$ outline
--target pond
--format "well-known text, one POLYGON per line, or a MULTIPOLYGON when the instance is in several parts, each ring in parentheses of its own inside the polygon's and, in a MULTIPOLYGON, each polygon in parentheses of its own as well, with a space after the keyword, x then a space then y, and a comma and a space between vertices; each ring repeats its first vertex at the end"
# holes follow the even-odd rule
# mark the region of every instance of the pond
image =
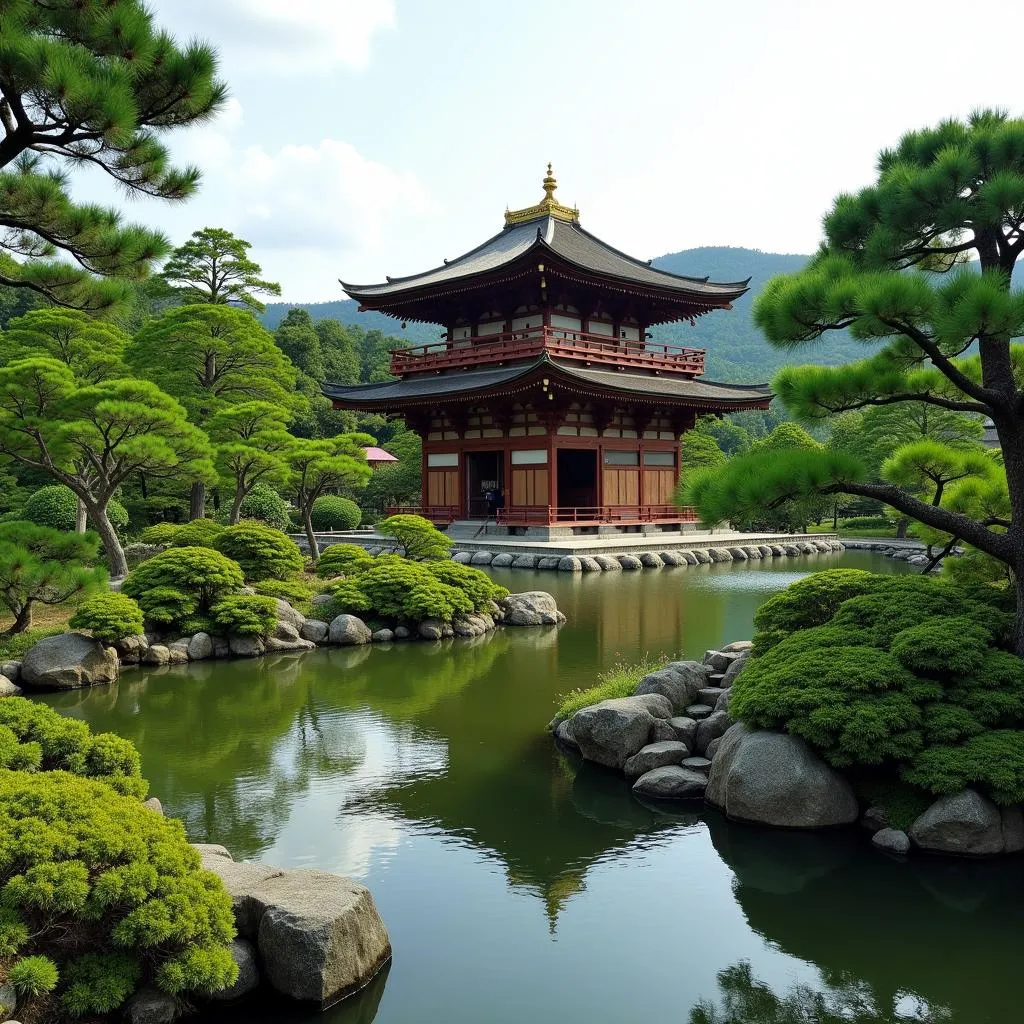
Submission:
POLYGON ((494 570, 510 589, 549 589, 569 618, 562 630, 509 630, 476 640, 325 650, 306 655, 126 672, 117 686, 48 697, 57 709, 132 739, 142 751, 144 771, 168 813, 183 818, 194 840, 226 844, 236 856, 292 866, 313 866, 350 875, 370 886, 395 946, 393 965, 362 993, 317 1018, 288 1007, 262 1006, 217 1013, 213 1020, 355 1024, 432 1021, 462 1024, 541 1022, 731 1024, 927 1021, 1002 1022, 1019 1019, 1018 949, 1024 880, 1018 864, 888 860, 849 835, 794 835, 730 824, 712 812, 683 814, 638 803, 617 775, 558 754, 544 729, 560 692, 591 684, 601 669, 651 653, 699 657, 706 648, 750 636, 753 611, 768 595, 806 573, 838 564, 898 572, 906 566, 864 552, 786 560, 586 576, 494 570))

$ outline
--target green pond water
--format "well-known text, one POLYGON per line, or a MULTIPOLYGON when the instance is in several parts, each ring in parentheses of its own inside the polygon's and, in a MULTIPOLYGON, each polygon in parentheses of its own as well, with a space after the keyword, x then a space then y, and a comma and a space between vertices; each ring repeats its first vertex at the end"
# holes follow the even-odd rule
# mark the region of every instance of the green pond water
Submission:
POLYGON ((265 1002, 210 1014, 205 1020, 342 1024, 403 1022, 777 1024, 913 1021, 1007 1022, 1020 1020, 1019 938, 1024 902, 1020 864, 886 859, 850 832, 825 835, 790 834, 731 824, 712 812, 684 813, 638 803, 615 774, 558 753, 545 731, 559 693, 592 683, 600 670, 647 653, 698 657, 709 647, 750 636, 753 611, 763 599, 807 572, 840 564, 891 572, 903 567, 875 555, 851 552, 749 564, 572 577, 558 573, 494 572, 509 588, 551 590, 569 619, 563 629, 504 630, 487 639, 334 650, 124 674, 118 685, 46 698, 60 711, 130 738, 142 751, 144 771, 168 813, 183 818, 194 840, 223 843, 239 858, 321 868, 352 876, 370 886, 392 938, 394 961, 366 991, 319 1016, 265 1002))

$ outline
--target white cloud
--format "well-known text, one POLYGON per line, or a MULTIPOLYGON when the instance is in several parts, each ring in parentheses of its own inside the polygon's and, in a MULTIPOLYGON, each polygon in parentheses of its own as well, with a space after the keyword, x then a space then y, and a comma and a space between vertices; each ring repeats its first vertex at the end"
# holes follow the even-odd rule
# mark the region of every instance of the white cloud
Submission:
POLYGON ((188 26, 190 35, 196 25, 202 26, 202 36, 215 41, 231 68, 277 73, 299 71, 320 73, 342 68, 361 71, 369 64, 372 38, 380 31, 394 28, 396 20, 394 0, 212 0, 171 0, 166 12, 173 27, 188 26))

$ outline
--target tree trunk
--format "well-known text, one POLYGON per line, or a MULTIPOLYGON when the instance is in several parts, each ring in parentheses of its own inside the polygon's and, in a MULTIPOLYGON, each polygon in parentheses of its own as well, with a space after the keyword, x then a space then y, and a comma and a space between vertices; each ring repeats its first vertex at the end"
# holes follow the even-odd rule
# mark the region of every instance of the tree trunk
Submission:
POLYGON ((87 529, 87 509, 82 499, 78 497, 76 511, 75 532, 78 534, 84 534, 87 529))
POLYGON ((240 519, 241 506, 245 496, 245 490, 240 486, 236 488, 229 519, 229 525, 237 525, 240 519))
POLYGON ((909 523, 909 519, 905 517, 901 517, 897 523, 896 539, 905 539, 907 536, 907 532, 909 523))
POLYGON ((14 622, 6 631, 7 635, 18 634, 32 627, 32 602, 28 601, 17 614, 14 622))
POLYGON ((109 519, 106 504, 101 507, 97 505, 89 509, 89 513, 100 536, 108 563, 108 571, 111 579, 120 579, 128 575, 128 566, 122 545, 109 519))
POLYGON ((312 526, 311 519, 311 505, 306 505, 303 509, 302 514, 305 530, 311 556, 314 561, 318 560, 320 556, 320 552, 315 533, 312 526))
POLYGON ((205 517, 206 492, 206 487, 204 483, 196 481, 192 486, 190 496, 190 520, 193 520, 205 517))

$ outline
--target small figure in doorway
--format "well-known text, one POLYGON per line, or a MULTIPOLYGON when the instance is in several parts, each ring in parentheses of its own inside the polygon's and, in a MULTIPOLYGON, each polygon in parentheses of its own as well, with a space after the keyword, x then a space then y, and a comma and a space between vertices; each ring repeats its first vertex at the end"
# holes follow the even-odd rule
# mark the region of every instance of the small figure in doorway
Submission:
POLYGON ((489 488, 484 495, 487 518, 494 518, 497 506, 498 496, 495 490, 489 488))

